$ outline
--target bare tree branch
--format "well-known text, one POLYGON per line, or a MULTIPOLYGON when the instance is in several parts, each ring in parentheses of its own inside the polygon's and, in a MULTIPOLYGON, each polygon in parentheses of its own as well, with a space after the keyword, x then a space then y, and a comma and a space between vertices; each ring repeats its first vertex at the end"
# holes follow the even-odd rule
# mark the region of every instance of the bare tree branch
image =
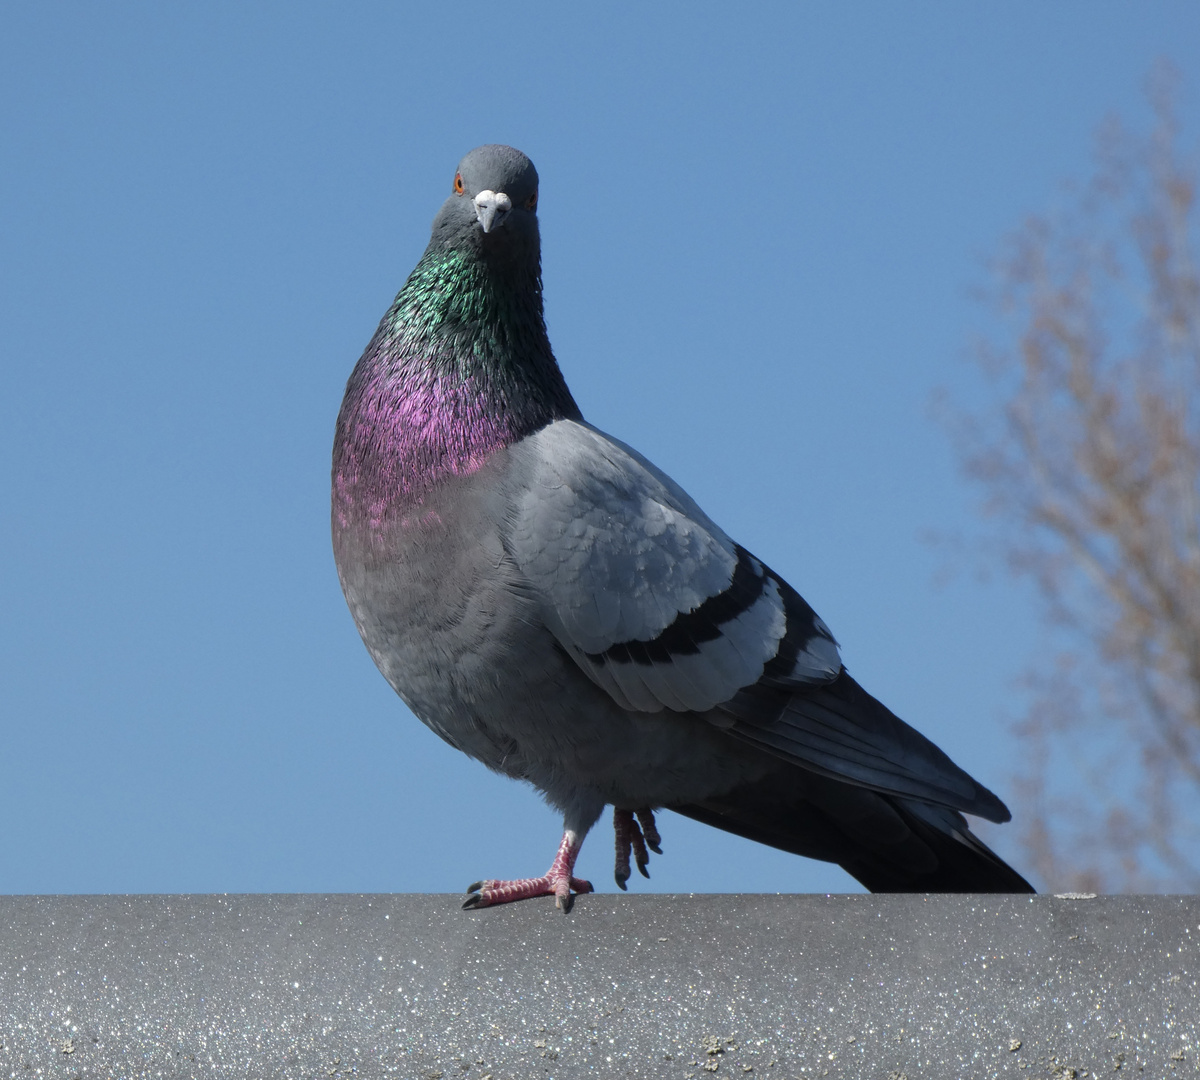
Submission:
POLYGON ((1051 887, 1155 890, 1200 888, 1200 424, 1200 275, 1196 231, 1196 170, 1183 159, 1175 110, 1177 77, 1165 66, 1151 80, 1155 128, 1144 138, 1111 123, 1099 134, 1096 172, 1060 215, 1032 218, 1016 233, 999 263, 990 303, 1006 327, 978 352, 978 363, 1002 397, 995 414, 958 417, 956 444, 967 473, 980 486, 1011 570, 1031 578, 1044 605, 1049 635, 1060 643, 1056 662, 1039 664, 1026 680, 1032 705, 1017 727, 1027 764, 1018 786, 1029 859, 1051 887))

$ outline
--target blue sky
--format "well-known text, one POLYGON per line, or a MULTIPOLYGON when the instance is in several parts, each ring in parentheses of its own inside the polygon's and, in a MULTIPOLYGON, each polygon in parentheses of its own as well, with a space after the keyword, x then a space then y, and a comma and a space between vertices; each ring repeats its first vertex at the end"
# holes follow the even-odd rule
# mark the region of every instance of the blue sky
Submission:
MULTIPOLYGON (((340 597, 328 539, 328 451, 345 377, 422 249, 459 157, 480 142, 511 142, 539 166, 548 327, 561 365, 585 415, 670 471, 731 534, 791 580, 830 624, 857 679, 1004 797, 1019 753, 1005 724, 1020 709, 1016 679, 1040 648, 1036 608, 1020 586, 963 575, 936 583, 948 555, 922 537, 976 529, 975 501, 929 408, 938 386, 978 401, 981 391, 963 358, 988 317, 970 298, 989 255, 1026 214, 1061 202, 1064 179, 1086 174, 1094 131, 1108 114, 1143 120, 1145 77, 1158 56, 1184 69, 1183 115, 1194 145, 1199 101, 1200 5, 1177 3, 840 4, 607 5, 601 13, 559 5, 5 4, 0 51, 0 450, 7 500, 0 522, 0 892, 458 891, 479 877, 543 873, 561 825, 533 792, 467 761, 415 721, 372 666, 340 597)), ((846 874, 663 815, 664 852, 638 891, 843 891, 857 887, 846 874)), ((606 818, 585 845, 578 870, 611 891, 612 841, 606 818)), ((1013 826, 987 836, 1018 861, 1013 826)))

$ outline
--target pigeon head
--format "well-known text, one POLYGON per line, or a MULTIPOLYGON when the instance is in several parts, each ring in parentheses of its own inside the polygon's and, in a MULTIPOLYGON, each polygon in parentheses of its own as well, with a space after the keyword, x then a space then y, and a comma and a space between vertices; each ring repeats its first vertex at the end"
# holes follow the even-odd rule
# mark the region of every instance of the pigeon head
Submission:
POLYGON ((455 172, 452 193, 443 205, 433 223, 433 239, 455 246, 467 246, 484 250, 538 250, 538 229, 536 215, 538 195, 538 175, 533 163, 520 151, 508 146, 495 144, 475 148, 461 160, 455 172))
POLYGON ((381 522, 396 508, 414 506, 449 478, 472 474, 500 449, 561 418, 581 418, 552 353, 544 321, 537 217, 538 175, 531 161, 521 152, 504 145, 487 145, 467 153, 453 174, 452 191, 434 219, 432 240, 381 322, 349 380, 335 444, 335 505, 343 523, 381 522))

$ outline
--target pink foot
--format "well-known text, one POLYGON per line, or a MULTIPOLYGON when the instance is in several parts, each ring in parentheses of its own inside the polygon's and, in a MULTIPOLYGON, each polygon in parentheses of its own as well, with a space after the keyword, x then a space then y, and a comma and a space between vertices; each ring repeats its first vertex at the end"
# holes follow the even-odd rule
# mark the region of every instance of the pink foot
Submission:
POLYGON ((543 877, 512 880, 489 879, 477 882, 469 887, 467 900, 461 905, 467 909, 496 905, 543 895, 555 895, 557 909, 569 911, 573 901, 573 894, 593 892, 591 882, 570 876, 583 841, 568 829, 564 834, 554 861, 547 873, 543 877))
POLYGON ((647 848, 661 855, 661 838, 657 830, 652 809, 644 808, 636 811, 636 822, 634 812, 614 808, 614 827, 616 850, 614 877, 619 888, 626 891, 626 883, 631 875, 630 856, 632 852, 640 873, 649 879, 647 867, 649 859, 647 848))

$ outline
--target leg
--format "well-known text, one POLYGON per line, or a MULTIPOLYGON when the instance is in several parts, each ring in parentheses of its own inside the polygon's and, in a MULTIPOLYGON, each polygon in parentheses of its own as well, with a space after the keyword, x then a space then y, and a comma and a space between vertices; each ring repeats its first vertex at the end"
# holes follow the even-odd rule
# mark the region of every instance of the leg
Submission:
POLYGON ((614 808, 614 826, 616 853, 614 876, 619 889, 626 890, 626 883, 631 875, 630 858, 631 851, 639 871, 644 877, 649 878, 647 867, 649 859, 647 848, 661 855, 661 838, 656 827, 653 813, 650 808, 641 808, 635 812, 614 808))
POLYGON ((573 901, 572 893, 593 892, 591 882, 571 876, 584 837, 569 828, 564 831, 555 859, 546 874, 539 878, 520 879, 507 881, 489 879, 477 882, 468 888, 468 898, 463 904, 464 909, 495 905, 542 895, 555 895, 556 907, 568 912, 573 901))

